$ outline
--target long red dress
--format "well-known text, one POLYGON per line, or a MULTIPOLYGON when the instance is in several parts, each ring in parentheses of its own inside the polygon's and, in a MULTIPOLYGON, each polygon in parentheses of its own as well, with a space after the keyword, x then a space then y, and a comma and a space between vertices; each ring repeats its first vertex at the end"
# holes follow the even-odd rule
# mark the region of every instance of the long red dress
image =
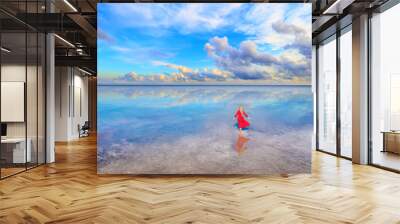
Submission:
POLYGON ((238 128, 241 128, 242 129, 247 127, 251 124, 244 118, 249 116, 243 111, 244 112, 240 112, 240 110, 236 110, 238 111, 235 114, 235 118, 236 116, 238 128))

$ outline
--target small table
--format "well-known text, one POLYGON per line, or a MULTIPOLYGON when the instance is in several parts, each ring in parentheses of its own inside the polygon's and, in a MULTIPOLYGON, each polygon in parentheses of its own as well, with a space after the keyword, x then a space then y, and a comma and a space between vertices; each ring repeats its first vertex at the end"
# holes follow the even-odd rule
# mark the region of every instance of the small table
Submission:
POLYGON ((10 150, 8 148, 9 145, 13 145, 12 152, 12 161, 9 161, 15 164, 30 162, 31 162, 31 140, 30 138, 24 139, 26 138, 4 138, 6 139, 1 139, 1 143, 3 146, 1 147, 7 146, 6 150, 3 150, 3 148, 2 148, 2 152, 10 150), (27 145, 26 150, 25 152, 25 145, 27 145), (26 140, 28 144, 25 144, 25 140, 26 140))
POLYGON ((383 133, 383 148, 382 152, 389 152, 393 153, 400 154, 400 131, 384 131, 380 132, 383 133))

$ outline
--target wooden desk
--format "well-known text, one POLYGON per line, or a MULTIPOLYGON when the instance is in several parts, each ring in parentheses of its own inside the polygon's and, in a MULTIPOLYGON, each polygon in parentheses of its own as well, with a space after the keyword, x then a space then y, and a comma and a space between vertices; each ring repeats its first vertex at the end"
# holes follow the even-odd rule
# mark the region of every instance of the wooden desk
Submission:
POLYGON ((394 132, 390 131, 385 131, 380 133, 383 133, 383 151, 381 152, 390 152, 398 154, 400 154, 400 132, 398 131, 394 132))
POLYGON ((5 152, 10 151, 12 152, 12 161, 8 162, 15 163, 22 163, 31 162, 31 140, 29 137, 27 140, 28 145, 27 143, 26 152, 25 149, 25 138, 4 138, 6 139, 1 139, 2 149, 2 155, 4 151, 5 152), (12 147, 11 149, 8 147, 12 147))

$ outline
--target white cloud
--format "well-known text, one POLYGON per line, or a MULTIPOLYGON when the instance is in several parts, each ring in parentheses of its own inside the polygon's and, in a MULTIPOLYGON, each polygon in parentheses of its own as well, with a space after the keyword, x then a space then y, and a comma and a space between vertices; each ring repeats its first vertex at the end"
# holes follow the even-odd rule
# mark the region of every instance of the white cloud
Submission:
POLYGON ((284 51, 278 55, 273 55, 266 52, 259 51, 255 42, 249 40, 241 42, 240 46, 236 48, 230 45, 227 37, 213 37, 204 47, 208 54, 214 61, 217 66, 221 69, 231 72, 236 79, 247 80, 268 80, 279 81, 309 78, 311 74, 310 67, 310 60, 296 49, 289 49, 284 51))
POLYGON ((165 62, 159 61, 153 61, 154 66, 155 65, 164 66, 170 68, 175 69, 182 73, 189 73, 194 71, 190 68, 180 65, 173 64, 165 62))
POLYGON ((236 31, 242 32, 250 36, 250 39, 254 40, 257 44, 267 44, 271 45, 273 49, 283 48, 285 47, 296 46, 300 43, 308 42, 306 44, 311 45, 311 4, 295 4, 297 7, 290 7, 292 4, 254 4, 256 5, 248 10, 243 17, 244 19, 237 23, 236 31))
MULTIPOLYGON (((233 12, 241 8, 241 4, 237 3, 231 4, 162 4, 151 4, 145 3, 129 4, 120 4, 110 4, 108 8, 113 16, 119 16, 121 24, 117 24, 127 27, 136 27, 165 29, 174 28, 179 32, 184 33, 188 33, 205 32, 217 29, 231 24, 228 18, 233 16, 233 12)), ((160 32, 160 30, 151 30, 154 32, 160 32)))
POLYGON ((126 47, 122 47, 114 45, 114 46, 111 47, 111 49, 115 51, 124 53, 129 52, 131 52, 131 49, 126 47))
POLYGON ((280 60, 285 62, 292 63, 296 65, 306 65, 308 61, 307 60, 303 54, 300 54, 298 50, 297 50, 289 49, 291 50, 284 51, 280 56, 280 60))
POLYGON ((176 71, 170 73, 145 75, 134 73, 136 72, 131 72, 113 80, 119 82, 202 82, 223 81, 227 81, 233 78, 230 72, 214 68, 193 69, 182 65, 178 65, 161 61, 153 61, 153 65, 164 66, 176 70, 176 71))

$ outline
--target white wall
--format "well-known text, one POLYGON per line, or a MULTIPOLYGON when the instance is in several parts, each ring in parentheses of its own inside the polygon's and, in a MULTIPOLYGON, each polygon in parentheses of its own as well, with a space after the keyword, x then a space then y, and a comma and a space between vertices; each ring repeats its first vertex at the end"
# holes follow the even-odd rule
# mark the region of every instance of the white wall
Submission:
MULTIPOLYGON (((0 80, 5 82, 10 81, 26 82, 25 78, 26 74, 26 68, 28 73, 28 78, 27 99, 27 106, 30 107, 27 112, 28 124, 28 138, 31 132, 29 131, 32 126, 32 130, 36 130, 36 123, 37 117, 36 113, 31 112, 36 111, 37 101, 36 96, 37 98, 36 91, 36 80, 32 79, 31 74, 36 74, 36 66, 29 66, 25 67, 25 65, 13 64, 4 64, 1 68, 1 74, 2 76, 0 80)), ((25 122, 8 122, 8 137, 25 137, 25 122)), ((2 110, 7 110, 7 108, 2 108, 2 110)))
POLYGON ((74 139, 75 138, 79 137, 78 129, 78 125, 83 125, 85 121, 88 121, 88 79, 86 76, 82 76, 80 72, 77 76, 75 72, 74 78, 74 82, 73 84, 75 88, 74 89, 74 108, 72 108, 72 112, 73 118, 71 121, 72 132, 71 133, 74 139))
MULTIPOLYGON (((24 65, 14 64, 6 64, 1 66, 1 81, 12 81, 25 82, 26 68, 24 63, 24 65)), ((7 136, 10 137, 25 137, 25 122, 10 122, 12 123, 7 123, 7 136)), ((7 108, 1 108, 1 110, 7 110, 7 108)), ((30 69, 29 66, 28 69, 30 69)))
POLYGON ((69 94, 68 96, 69 91, 70 79, 69 72, 69 68, 65 67, 56 67, 55 70, 55 141, 67 141, 69 138, 68 134, 69 132, 69 126, 68 122, 69 112, 69 94))
POLYGON ((78 69, 70 67, 56 67, 56 80, 55 87, 56 85, 55 98, 55 128, 56 126, 55 137, 55 141, 69 141, 79 138, 78 125, 83 125, 88 119, 88 78, 81 72, 78 69))

